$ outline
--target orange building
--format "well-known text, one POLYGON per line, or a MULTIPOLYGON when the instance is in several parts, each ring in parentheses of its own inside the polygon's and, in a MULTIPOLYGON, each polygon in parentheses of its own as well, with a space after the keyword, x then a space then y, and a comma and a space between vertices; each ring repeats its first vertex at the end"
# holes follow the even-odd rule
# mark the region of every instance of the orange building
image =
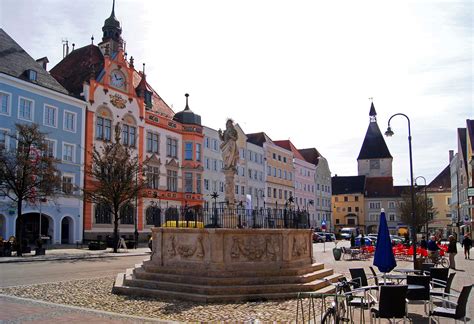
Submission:
MULTIPOLYGON (((97 45, 91 44, 73 51, 54 67, 50 72, 69 92, 78 97, 83 98, 88 102, 85 131, 85 168, 91 167, 91 153, 94 147, 98 148, 113 139, 115 127, 120 126, 122 144, 129 147, 139 158, 140 166, 146 161, 146 175, 147 189, 138 199, 136 205, 124 207, 120 228, 121 235, 133 233, 136 227, 141 237, 146 237, 150 231, 149 227, 160 225, 164 220, 162 209, 166 207, 201 206, 203 202, 202 195, 202 151, 203 135, 200 116, 191 112, 186 94, 186 109, 176 114, 146 81, 145 64, 142 71, 136 71, 133 57, 128 58, 123 49, 122 30, 112 7, 112 14, 104 21, 102 42, 97 45)), ((112 217, 106 206, 96 206, 89 202, 84 202, 84 239, 93 239, 100 235, 106 235, 112 233, 112 217)), ((92 179, 86 177, 84 182, 86 188, 91 185, 92 179)))

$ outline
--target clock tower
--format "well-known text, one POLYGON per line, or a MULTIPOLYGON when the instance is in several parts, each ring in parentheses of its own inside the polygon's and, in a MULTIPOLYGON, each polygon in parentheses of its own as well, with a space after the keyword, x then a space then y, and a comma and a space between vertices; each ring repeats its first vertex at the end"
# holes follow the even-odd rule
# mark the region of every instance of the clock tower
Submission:
POLYGON ((122 49, 123 49, 123 40, 121 36, 122 32, 121 26, 119 21, 115 16, 115 11, 114 13, 115 5, 115 0, 113 0, 112 12, 108 18, 104 21, 104 25, 102 28, 103 33, 102 42, 97 45, 101 48, 103 55, 107 51, 107 47, 111 54, 115 53, 122 49))

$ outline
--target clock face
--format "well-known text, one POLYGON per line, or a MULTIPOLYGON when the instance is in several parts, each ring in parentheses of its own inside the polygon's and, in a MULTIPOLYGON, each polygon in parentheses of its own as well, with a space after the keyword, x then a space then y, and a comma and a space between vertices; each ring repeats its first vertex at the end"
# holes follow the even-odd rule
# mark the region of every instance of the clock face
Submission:
POLYGON ((119 71, 112 71, 111 74, 111 80, 110 84, 114 87, 119 88, 123 88, 125 84, 125 77, 123 73, 119 71))

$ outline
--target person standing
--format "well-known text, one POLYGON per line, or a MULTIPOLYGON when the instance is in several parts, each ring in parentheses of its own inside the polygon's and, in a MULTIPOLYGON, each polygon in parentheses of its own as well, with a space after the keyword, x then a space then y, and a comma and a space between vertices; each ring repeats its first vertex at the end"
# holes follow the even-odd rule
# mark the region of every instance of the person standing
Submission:
POLYGON ((472 241, 469 237, 469 235, 467 232, 464 236, 464 238, 461 244, 464 248, 465 259, 470 259, 470 250, 472 246, 472 241))
POLYGON ((449 242, 447 251, 449 254, 449 256, 450 268, 454 270, 456 269, 455 266, 455 256, 457 253, 457 244, 456 240, 453 235, 450 235, 449 238, 449 242))
POLYGON ((431 236, 430 239, 427 244, 428 256, 432 261, 433 263, 437 263, 435 262, 438 258, 439 254, 438 250, 439 251, 440 249, 436 243, 435 236, 431 236))

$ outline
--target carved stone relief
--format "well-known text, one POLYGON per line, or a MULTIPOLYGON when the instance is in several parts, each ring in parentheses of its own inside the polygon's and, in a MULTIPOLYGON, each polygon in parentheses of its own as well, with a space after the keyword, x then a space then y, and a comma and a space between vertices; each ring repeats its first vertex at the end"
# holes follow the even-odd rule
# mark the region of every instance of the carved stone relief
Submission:
POLYGON ((194 242, 190 244, 176 243, 176 237, 173 235, 171 235, 168 240, 168 247, 167 252, 170 257, 174 257, 178 255, 183 258, 189 258, 195 256, 199 258, 203 258, 205 254, 203 245, 202 240, 202 236, 198 236, 194 242))
POLYGON ((301 236, 295 236, 294 235, 293 240, 292 257, 298 257, 306 255, 308 252, 308 250, 306 242, 305 237, 301 236))
POLYGON ((268 235, 264 237, 240 237, 236 236, 232 237, 232 245, 230 253, 232 259, 239 259, 243 258, 249 261, 262 261, 267 260, 276 261, 278 258, 280 250, 280 246, 278 237, 268 235))

